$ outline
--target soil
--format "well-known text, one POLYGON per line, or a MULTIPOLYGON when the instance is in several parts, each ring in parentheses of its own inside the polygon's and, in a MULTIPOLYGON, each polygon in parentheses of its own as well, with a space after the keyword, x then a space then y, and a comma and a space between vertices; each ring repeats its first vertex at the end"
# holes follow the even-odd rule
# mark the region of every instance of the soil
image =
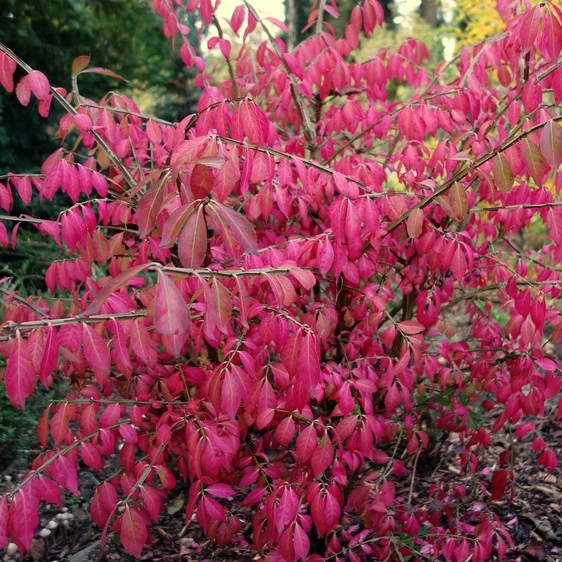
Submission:
MULTIPOLYGON (((514 539, 515 547, 509 552, 508 561, 562 562, 562 472, 559 467, 550 476, 539 466, 530 446, 531 439, 522 438, 517 445, 515 499, 510 503, 506 500, 489 503, 489 507, 499 515, 514 539)), ((39 537, 39 528, 31 550, 24 559, 45 562, 63 561, 76 562, 134 562, 134 558, 126 554, 120 544, 118 536, 109 531, 105 550, 101 550, 101 530, 92 522, 88 513, 89 505, 100 474, 84 467, 79 470, 80 498, 67 494, 65 504, 73 517, 65 534, 59 527, 47 541, 39 537)), ((193 562, 197 561, 218 562, 247 561, 259 559, 243 534, 231 545, 221 548, 207 539, 194 518, 186 525, 184 520, 186 488, 174 490, 157 525, 152 528, 152 544, 144 548, 141 560, 156 562, 193 562)), ((450 442, 440 449, 438 457, 420 458, 416 470, 412 493, 419 500, 430 496, 428 489, 434 483, 444 481, 459 483, 458 458, 458 444, 450 442)), ((562 459, 562 421, 555 420, 554 413, 542 420, 539 429, 546 444, 562 459)), ((10 489, 23 478, 27 468, 15 461, 0 476, 0 494, 10 489)), ((505 448, 505 444, 499 440, 492 443, 481 457, 483 465, 493 468, 499 453, 505 448)), ((41 504, 40 525, 44 526, 64 509, 60 506, 41 504)), ((240 513, 239 517, 249 525, 248 513, 240 513)), ((408 495, 411 482, 407 479, 404 483, 408 495)))

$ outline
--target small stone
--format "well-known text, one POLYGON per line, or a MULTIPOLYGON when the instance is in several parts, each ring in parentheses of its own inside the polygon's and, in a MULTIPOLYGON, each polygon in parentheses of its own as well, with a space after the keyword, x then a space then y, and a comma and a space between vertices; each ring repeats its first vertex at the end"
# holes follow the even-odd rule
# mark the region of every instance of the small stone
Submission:
POLYGON ((9 543, 6 549, 6 553, 8 557, 12 558, 16 556, 18 552, 18 548, 16 544, 14 543, 9 543))
MULTIPOLYGON (((29 553, 30 557, 35 561, 39 561, 43 559, 46 552, 45 542, 42 538, 40 539, 33 539, 30 546, 29 553)), ((50 532, 46 528, 41 531, 47 531, 50 535, 50 532)))

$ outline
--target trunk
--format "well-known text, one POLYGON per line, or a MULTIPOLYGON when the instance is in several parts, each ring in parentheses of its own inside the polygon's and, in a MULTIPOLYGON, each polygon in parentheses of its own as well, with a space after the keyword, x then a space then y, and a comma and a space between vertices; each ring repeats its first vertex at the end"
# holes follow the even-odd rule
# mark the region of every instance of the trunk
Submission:
POLYGON ((438 26, 438 11, 436 1, 438 0, 422 0, 420 9, 421 17, 430 27, 435 28, 438 26))
POLYGON ((292 51, 297 44, 298 40, 298 21, 296 4, 296 0, 286 0, 287 25, 288 29, 288 34, 287 47, 288 51, 292 51))

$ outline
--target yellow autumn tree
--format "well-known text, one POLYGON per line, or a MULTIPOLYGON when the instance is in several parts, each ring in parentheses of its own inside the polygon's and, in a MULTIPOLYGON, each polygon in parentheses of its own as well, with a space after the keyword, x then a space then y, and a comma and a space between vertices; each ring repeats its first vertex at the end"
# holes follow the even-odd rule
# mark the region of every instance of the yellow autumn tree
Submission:
POLYGON ((457 0, 458 18, 457 20, 458 24, 457 31, 459 43, 459 48, 463 45, 470 45, 494 35, 503 29, 504 25, 497 11, 495 1, 491 0, 457 0))

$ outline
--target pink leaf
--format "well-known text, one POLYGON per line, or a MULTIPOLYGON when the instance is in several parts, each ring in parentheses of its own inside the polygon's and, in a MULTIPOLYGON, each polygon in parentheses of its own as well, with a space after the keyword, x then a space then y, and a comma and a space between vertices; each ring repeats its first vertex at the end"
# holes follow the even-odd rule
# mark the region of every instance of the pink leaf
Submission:
POLYGON ((316 477, 318 476, 330 466, 334 457, 333 446, 327 434, 325 434, 316 447, 313 452, 311 462, 314 475, 316 477))
POLYGON ((310 424, 308 427, 301 431, 296 442, 296 454, 298 459, 302 464, 309 460, 317 445, 317 436, 314 424, 310 424))
POLYGON ((310 541, 307 534, 301 526, 297 523, 295 523, 294 528, 294 533, 293 538, 295 554, 297 556, 303 560, 306 560, 310 549, 310 541))
POLYGON ((82 55, 75 58, 72 63, 72 76, 75 76, 79 74, 87 68, 90 62, 90 55, 82 55))
POLYGON ((226 484, 222 484, 215 484, 208 486, 205 490, 205 492, 210 494, 216 497, 225 499, 235 497, 236 493, 232 487, 226 484))
POLYGON ((30 72, 28 76, 28 84, 30 89, 37 99, 41 101, 45 99, 49 96, 50 88, 48 80, 44 74, 39 71, 35 70, 30 72))
POLYGON ((207 227, 204 215, 204 209, 201 205, 189 218, 179 237, 178 248, 178 253, 181 264, 186 268, 195 269, 199 268, 204 262, 207 250, 207 227))
POLYGON ((543 178, 549 168, 548 164, 539 147, 532 141, 527 138, 523 139, 523 157, 525 166, 530 177, 534 180, 537 185, 542 185, 543 178))
POLYGON ((15 543, 19 546, 21 550, 29 550, 32 541, 37 527, 39 523, 38 512, 37 512, 39 501, 33 495, 30 487, 19 491, 13 498, 10 506, 8 524, 9 533, 12 537, 15 543))
POLYGON ((556 168, 562 161, 562 127, 552 120, 549 120, 544 126, 540 136, 540 145, 541 151, 547 162, 552 168, 556 168))
POLYGON ((89 316, 98 313, 103 305, 111 295, 126 285, 130 280, 148 267, 148 264, 141 264, 136 266, 130 267, 112 279, 110 279, 96 295, 89 307, 84 311, 83 316, 89 316))
POLYGON ((8 92, 12 92, 14 88, 13 75, 17 67, 16 63, 9 56, 2 52, 0 52, 0 83, 8 92))
POLYGON ((514 176, 509 162, 506 157, 499 153, 495 158, 493 170, 493 176, 499 190, 504 193, 510 191, 514 181, 514 176))
POLYGON ((93 67, 91 68, 87 68, 81 71, 81 73, 91 73, 109 76, 120 80, 128 83, 128 80, 116 73, 108 69, 103 68, 99 67, 93 67))
POLYGON ((173 334, 186 332, 190 326, 189 310, 183 297, 175 285, 165 273, 160 270, 158 272, 158 281, 156 286, 155 309, 155 328, 162 334, 173 334))
POLYGON ((142 239, 149 235, 155 226, 157 217, 162 207, 164 196, 163 182, 159 181, 146 192, 138 204, 135 216, 136 223, 139 228, 139 235, 142 239))
POLYGON ((248 252, 253 253, 257 252, 258 246, 256 235, 254 229, 248 220, 242 215, 225 206, 218 202, 214 202, 214 207, 217 213, 227 222, 235 237, 243 248, 248 252))
POLYGON ((97 331, 88 324, 84 324, 83 329, 83 342, 84 354, 91 367, 105 373, 109 373, 110 365, 110 356, 106 341, 97 331))
POLYGON ((422 210, 418 208, 419 209, 413 209, 408 218, 407 223, 407 231, 410 238, 418 238, 421 236, 423 227, 424 214, 422 210))
POLYGON ((8 507, 7 496, 3 495, 0 499, 0 549, 4 548, 8 543, 7 529, 9 508, 8 507))
POLYGON ((146 526, 142 518, 138 513, 136 508, 132 508, 128 505, 125 505, 125 511, 122 517, 120 535, 121 541, 126 550, 133 555, 138 557, 141 555, 142 549, 148 538, 148 534, 146 526))
POLYGON ((299 354, 299 378, 308 391, 313 392, 320 379, 320 353, 319 344, 315 335, 308 331, 302 336, 299 354))
POLYGON ((36 385, 36 376, 31 357, 27 349, 27 342, 22 338, 18 332, 15 339, 7 364, 5 376, 6 392, 10 401, 14 406, 25 407, 26 398, 32 394, 36 385))
POLYGON ((181 206, 172 213, 163 225, 162 236, 160 247, 165 248, 169 248, 176 244, 181 233, 187 221, 195 210, 196 206, 194 202, 190 204, 181 206))

